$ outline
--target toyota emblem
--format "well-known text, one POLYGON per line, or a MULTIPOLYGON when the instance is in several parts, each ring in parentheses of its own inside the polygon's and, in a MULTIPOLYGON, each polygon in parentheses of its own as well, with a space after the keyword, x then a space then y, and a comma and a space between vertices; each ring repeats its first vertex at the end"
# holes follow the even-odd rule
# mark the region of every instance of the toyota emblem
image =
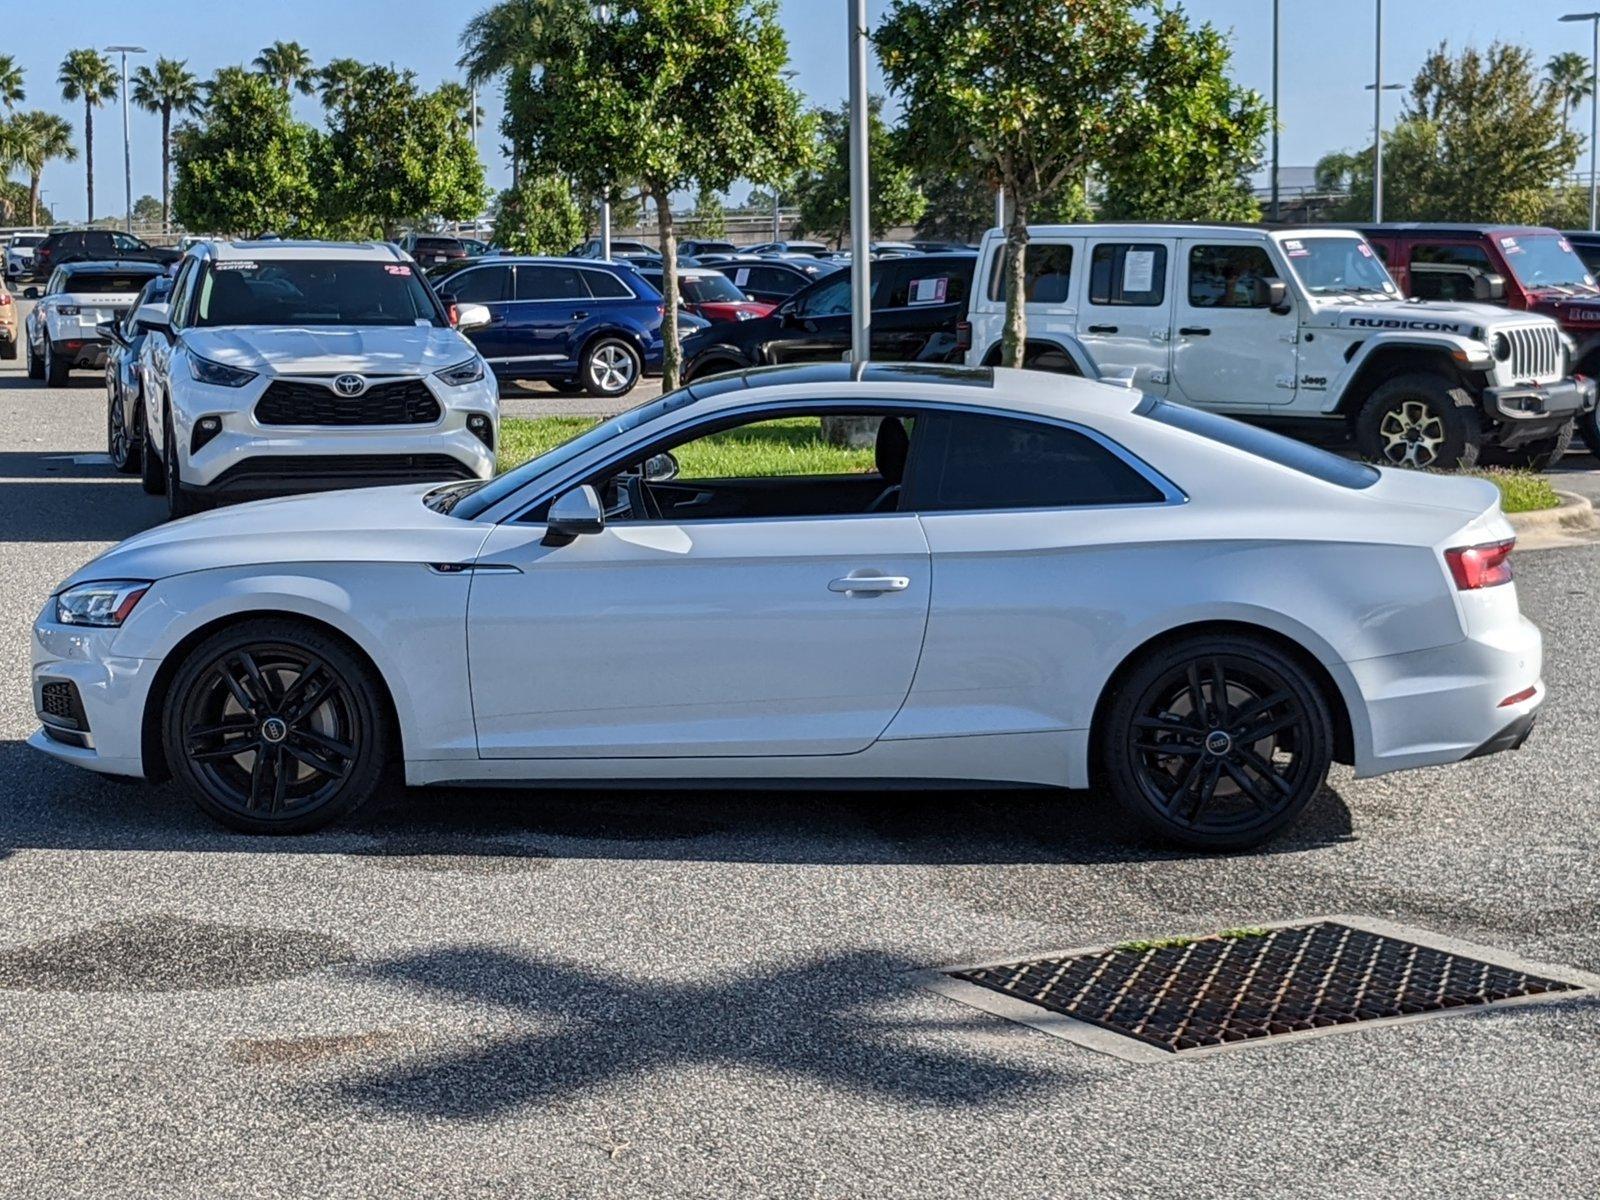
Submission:
POLYGON ((344 374, 334 378, 333 387, 343 397, 355 397, 360 395, 367 389, 367 382, 362 376, 355 374, 344 374))

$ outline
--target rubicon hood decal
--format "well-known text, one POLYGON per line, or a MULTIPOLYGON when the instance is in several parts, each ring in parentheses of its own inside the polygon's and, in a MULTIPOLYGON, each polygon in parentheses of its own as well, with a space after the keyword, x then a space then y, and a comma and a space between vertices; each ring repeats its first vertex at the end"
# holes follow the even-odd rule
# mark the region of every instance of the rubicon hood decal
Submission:
POLYGON ((1439 332, 1464 335, 1474 328, 1473 324, 1439 318, 1413 317, 1391 317, 1371 315, 1349 316, 1341 323, 1351 328, 1439 332))

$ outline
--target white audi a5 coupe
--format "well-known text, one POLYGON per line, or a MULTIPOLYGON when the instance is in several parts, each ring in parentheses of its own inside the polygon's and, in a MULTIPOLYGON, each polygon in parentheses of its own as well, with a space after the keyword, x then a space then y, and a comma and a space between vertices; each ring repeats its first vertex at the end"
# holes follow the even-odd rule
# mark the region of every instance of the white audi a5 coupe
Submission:
POLYGON ((490 319, 481 305, 446 311, 409 258, 391 244, 276 241, 201 242, 182 258, 169 302, 142 306, 135 325, 149 334, 142 362, 146 395, 143 482, 147 492, 166 495, 171 516, 182 517, 218 501, 402 482, 489 479, 495 471, 499 418, 497 385, 483 358, 458 330, 490 319))
POLYGON ((1365 775, 1455 761, 1520 746, 1543 698, 1540 632, 1520 614, 1508 558, 1514 537, 1488 482, 1376 469, 1217 416, 1078 378, 988 369, 811 364, 712 377, 615 417, 493 481, 406 486, 264 501, 167 525, 131 538, 74 573, 47 601, 33 633, 34 747, 94 771, 177 782, 208 814, 241 831, 292 832, 323 826, 371 798, 392 765, 412 784, 853 781, 865 787, 937 781, 1100 788, 1167 840, 1202 847, 1250 846, 1287 825, 1315 795, 1335 759, 1365 775), (832 416, 876 422, 871 468, 847 474, 706 477, 703 441, 758 436, 754 426, 832 416))

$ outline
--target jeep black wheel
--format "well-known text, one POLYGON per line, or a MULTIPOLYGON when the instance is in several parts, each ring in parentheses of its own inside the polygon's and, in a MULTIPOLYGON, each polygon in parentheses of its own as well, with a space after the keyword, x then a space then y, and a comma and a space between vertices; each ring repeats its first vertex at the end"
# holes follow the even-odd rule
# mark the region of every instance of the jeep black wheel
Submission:
POLYGON ((1194 637, 1157 650, 1137 664, 1119 686, 1100 729, 1100 754, 1114 796, 1139 824, 1163 839, 1200 849, 1238 849, 1261 843, 1295 820, 1324 784, 1332 756, 1332 723, 1325 697, 1303 666, 1264 641, 1238 636, 1194 637))
POLYGON ((164 750, 175 779, 205 813, 233 829, 248 833, 289 834, 318 829, 354 810, 378 791, 391 742, 379 684, 368 667, 340 642, 312 626, 276 618, 252 620, 225 630, 201 643, 180 666, 169 690, 161 719, 164 750))
POLYGON ((1446 470, 1476 466, 1483 442, 1481 421, 1471 395, 1442 375, 1415 373, 1395 377, 1378 386, 1362 407, 1355 421, 1355 437, 1362 456, 1382 465, 1446 470))

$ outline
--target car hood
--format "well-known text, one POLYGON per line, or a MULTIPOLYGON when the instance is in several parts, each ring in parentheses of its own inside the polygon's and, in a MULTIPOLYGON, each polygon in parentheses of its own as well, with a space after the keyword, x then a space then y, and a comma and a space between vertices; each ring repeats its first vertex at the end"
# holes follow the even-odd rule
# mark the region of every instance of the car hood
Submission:
POLYGON ((740 313, 749 314, 748 319, 767 317, 775 309, 774 305, 759 302, 745 301, 704 302, 696 306, 698 312, 709 319, 716 321, 727 321, 740 320, 740 313))
POLYGON ((433 512, 421 499, 440 484, 407 484, 398 486, 292 496, 237 505, 165 524, 127 539, 80 568, 62 586, 94 580, 120 579, 153 580, 203 570, 279 563, 360 562, 456 563, 473 561, 491 527, 433 512))
POLYGON ((476 353, 470 343, 454 329, 413 324, 409 326, 264 327, 235 326, 184 330, 183 343, 195 354, 226 365, 254 371, 279 374, 333 374, 348 372, 376 375, 423 375, 458 363, 476 353))
POLYGON ((1526 326, 1548 320, 1531 314, 1509 311, 1497 305, 1474 303, 1426 302, 1358 302, 1338 306, 1326 315, 1336 327, 1366 330, 1398 330, 1448 333, 1471 337, 1474 330, 1491 329, 1506 326, 1526 326))

